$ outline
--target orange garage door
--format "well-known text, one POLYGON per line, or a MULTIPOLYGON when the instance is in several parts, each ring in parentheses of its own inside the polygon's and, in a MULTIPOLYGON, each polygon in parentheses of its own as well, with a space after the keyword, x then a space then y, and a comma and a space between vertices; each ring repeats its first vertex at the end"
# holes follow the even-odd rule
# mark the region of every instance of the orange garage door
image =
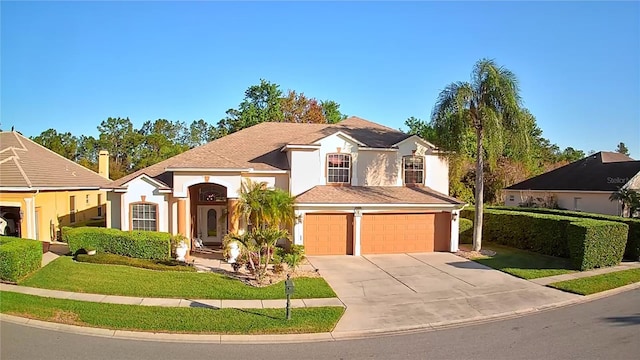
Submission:
POLYGON ((362 218, 361 231, 361 254, 374 254, 420 252, 449 251, 451 213, 401 213, 403 214, 364 214, 362 218))
POLYGON ((304 239, 305 253, 308 255, 338 255, 353 254, 353 214, 306 214, 304 221, 304 239))

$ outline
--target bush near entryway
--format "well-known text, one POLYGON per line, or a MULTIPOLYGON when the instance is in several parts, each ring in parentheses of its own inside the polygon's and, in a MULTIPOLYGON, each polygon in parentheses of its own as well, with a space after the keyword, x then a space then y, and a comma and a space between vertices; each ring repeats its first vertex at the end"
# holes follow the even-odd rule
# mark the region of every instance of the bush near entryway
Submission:
POLYGON ((473 239, 473 221, 462 217, 459 220, 459 242, 462 244, 471 244, 473 239))
POLYGON ((624 258, 635 261, 640 261, 640 219, 629 218, 600 214, 554 209, 534 208, 497 206, 490 208, 495 209, 511 211, 539 213, 540 214, 549 214, 574 217, 579 218, 587 218, 599 220, 606 220, 624 223, 628 225, 627 243, 625 249, 624 258))
MULTIPOLYGON (((483 238, 487 241, 553 256, 571 258, 574 269, 585 270, 598 267, 612 266, 621 262, 627 239, 628 226, 624 223, 547 214, 543 214, 487 209, 484 214, 483 229, 483 238)), ((464 210, 460 215, 466 218, 473 218, 473 210, 464 210)))
POLYGON ((35 240, 23 239, 14 237, 0 236, 0 279, 7 281, 15 282, 36 270, 40 268, 42 262, 43 246, 41 242, 35 240))
POLYGON ((68 245, 70 250, 73 254, 77 254, 88 248, 92 248, 100 252, 104 252, 136 258, 163 260, 169 259, 171 255, 171 234, 162 232, 146 231, 123 231, 116 229, 88 227, 83 227, 79 228, 65 228, 62 233, 63 239, 68 245))

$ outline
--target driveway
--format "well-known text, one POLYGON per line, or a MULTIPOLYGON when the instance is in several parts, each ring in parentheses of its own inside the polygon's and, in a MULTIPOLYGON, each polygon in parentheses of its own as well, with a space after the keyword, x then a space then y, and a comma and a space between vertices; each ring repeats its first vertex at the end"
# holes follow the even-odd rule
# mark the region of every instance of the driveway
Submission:
POLYGON ((470 320, 527 310, 573 299, 579 297, 523 280, 449 253, 417 253, 407 254, 352 256, 310 256, 309 260, 331 286, 348 308, 333 333, 347 335, 362 332, 404 330, 427 327, 434 324, 470 320))

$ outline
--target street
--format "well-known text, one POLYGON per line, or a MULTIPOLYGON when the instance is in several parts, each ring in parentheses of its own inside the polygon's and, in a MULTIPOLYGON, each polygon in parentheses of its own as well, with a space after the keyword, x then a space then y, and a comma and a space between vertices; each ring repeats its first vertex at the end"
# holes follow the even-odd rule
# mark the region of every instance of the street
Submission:
POLYGON ((18 359, 84 359, 88 360, 107 359, 241 359, 259 358, 265 360, 278 359, 637 359, 640 353, 640 288, 614 296, 582 304, 544 312, 519 318, 451 329, 390 336, 383 336, 358 340, 289 344, 256 345, 200 344, 121 340, 49 331, 5 322, 1 324, 1 345, 0 356, 3 360, 18 359))

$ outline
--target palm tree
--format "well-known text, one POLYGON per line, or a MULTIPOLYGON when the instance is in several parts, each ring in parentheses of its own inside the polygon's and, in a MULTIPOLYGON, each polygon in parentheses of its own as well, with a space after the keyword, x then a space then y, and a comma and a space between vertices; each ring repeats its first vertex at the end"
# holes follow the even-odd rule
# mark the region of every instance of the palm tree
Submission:
POLYGON ((629 216, 631 217, 635 211, 637 206, 638 200, 638 194, 636 191, 626 188, 621 188, 611 194, 609 198, 610 201, 619 201, 621 205, 621 216, 625 218, 625 209, 628 205, 630 209, 629 216))
POLYGON ((250 179, 246 179, 241 186, 241 191, 239 199, 237 203, 237 212, 243 215, 246 221, 256 227, 260 227, 264 218, 264 214, 265 210, 264 205, 267 191, 268 191, 266 182, 255 182, 250 179))
POLYGON ((525 116, 520 107, 519 85, 516 76, 509 70, 499 66, 492 60, 482 59, 475 64, 470 82, 456 82, 449 85, 440 93, 432 113, 432 123, 436 132, 439 147, 446 152, 459 152, 465 145, 464 137, 471 133, 475 133, 476 143, 476 180, 475 199, 476 205, 473 240, 473 250, 478 252, 481 248, 483 209, 484 176, 483 175, 485 151, 491 165, 503 150, 503 136, 507 134, 511 142, 527 146, 527 136, 525 116))

